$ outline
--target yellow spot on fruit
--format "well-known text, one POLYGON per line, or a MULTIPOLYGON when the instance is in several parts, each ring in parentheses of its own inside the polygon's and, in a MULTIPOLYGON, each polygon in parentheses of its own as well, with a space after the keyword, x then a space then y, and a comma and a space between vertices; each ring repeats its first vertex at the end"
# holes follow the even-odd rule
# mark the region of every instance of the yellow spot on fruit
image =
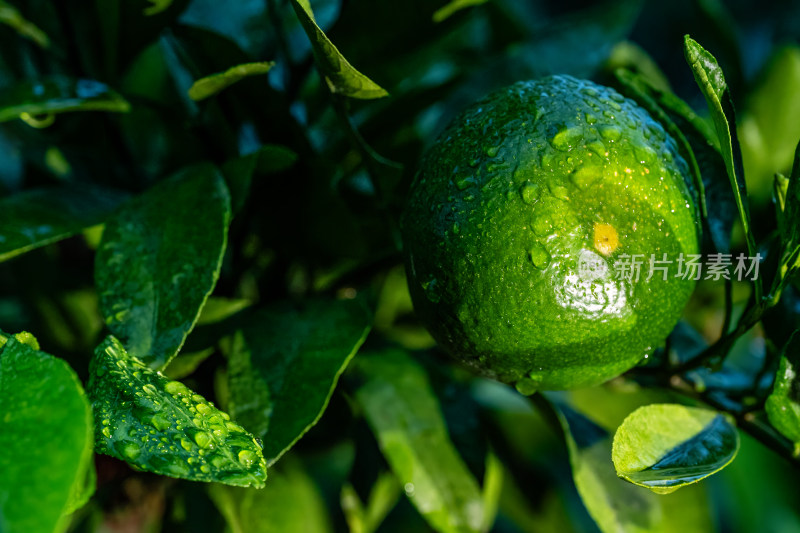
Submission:
POLYGON ((601 223, 596 223, 594 226, 594 246, 596 250, 604 256, 608 256, 618 248, 619 244, 619 239, 618 234, 614 227, 609 224, 601 223))

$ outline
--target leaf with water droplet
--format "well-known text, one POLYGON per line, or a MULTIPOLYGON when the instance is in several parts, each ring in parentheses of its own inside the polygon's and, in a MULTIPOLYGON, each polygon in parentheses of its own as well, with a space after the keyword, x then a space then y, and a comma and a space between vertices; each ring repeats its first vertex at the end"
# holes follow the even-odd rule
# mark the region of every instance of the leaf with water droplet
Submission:
POLYGON ((796 449, 800 450, 800 374, 800 331, 795 331, 783 349, 772 392, 766 400, 765 409, 770 422, 778 431, 795 444, 796 449))
POLYGON ((238 486, 263 487, 267 473, 261 447, 253 436, 231 420, 229 416, 179 382, 170 380, 128 353, 116 338, 109 336, 96 350, 90 366, 90 376, 87 388, 95 415, 97 451, 118 458, 146 471, 189 480, 222 483, 238 486))
POLYGON ((398 349, 388 349, 383 351, 359 355, 354 364, 354 376, 362 382, 356 393, 356 397, 394 473, 407 489, 406 493, 429 524, 438 531, 454 532, 482 531, 485 509, 478 485, 451 442, 438 400, 432 391, 429 379, 424 369, 407 353, 398 349))
POLYGON ((101 308, 110 331, 122 340, 128 351, 154 368, 161 369, 176 355, 195 323, 208 296, 215 286, 227 240, 228 226, 231 214, 228 190, 218 171, 211 164, 188 168, 169 178, 128 203, 107 223, 96 258, 95 277, 101 308))
POLYGON ((234 418, 264 441, 264 454, 269 465, 273 464, 317 422, 325 409, 341 374, 365 339, 371 325, 371 316, 362 301, 317 299, 297 302, 281 302, 256 311, 247 317, 229 345, 229 409, 234 418))
POLYGON ((53 76, 45 78, 20 82, 0 92, 0 123, 24 117, 51 116, 60 113, 90 111, 100 111, 125 113, 130 111, 130 104, 120 95, 104 84, 93 80, 75 79, 62 76, 53 76))
POLYGON ((613 441, 612 460, 619 477, 660 494, 667 494, 689 484, 695 483, 717 472, 729 464, 736 456, 739 446, 738 432, 725 416, 711 410, 674 404, 652 404, 638 409, 629 415, 618 428, 613 441))
POLYGON ((291 0, 292 5, 303 27, 311 42, 314 56, 331 92, 354 98, 367 99, 381 98, 389 95, 386 91, 352 66, 327 37, 317 24, 312 9, 308 0, 291 0))
POLYGON ((77 185, 27 191, 0 199, 0 262, 37 248, 71 236, 88 227, 102 223, 125 200, 126 195, 118 192, 100 188, 77 185))
POLYGON ((0 531, 33 533, 63 531, 69 523, 68 514, 85 502, 93 491, 93 432, 90 406, 77 375, 64 361, 37 350, 29 343, 20 342, 19 336, 1 335, 6 341, 0 349, 0 447, 3 451, 0 457, 0 531))

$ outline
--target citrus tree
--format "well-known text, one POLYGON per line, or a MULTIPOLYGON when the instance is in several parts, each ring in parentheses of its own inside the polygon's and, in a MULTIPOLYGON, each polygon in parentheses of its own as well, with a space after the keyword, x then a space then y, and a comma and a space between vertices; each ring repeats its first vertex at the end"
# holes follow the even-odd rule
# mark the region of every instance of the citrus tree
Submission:
POLYGON ((795 481, 800 460, 800 120, 800 9, 791 3, 753 6, 704 1, 667 5, 630 0, 586 5, 498 0, 416 2, 309 0, 108 0, 104 2, 0 0, 0 533, 45 533, 71 531, 391 532, 580 531, 627 532, 800 531, 795 481))

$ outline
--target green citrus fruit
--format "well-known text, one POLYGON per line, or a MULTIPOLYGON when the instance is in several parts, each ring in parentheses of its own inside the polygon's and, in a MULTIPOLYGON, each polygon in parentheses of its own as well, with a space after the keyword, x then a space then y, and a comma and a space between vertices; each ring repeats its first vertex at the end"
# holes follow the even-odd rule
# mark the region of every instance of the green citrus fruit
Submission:
POLYGON ((695 283, 680 276, 679 259, 698 252, 698 216, 686 166, 673 140, 646 111, 609 88, 563 75, 517 83, 479 100, 457 117, 429 150, 412 185, 401 223, 410 288, 416 311, 439 344, 454 357, 484 374, 515 385, 522 391, 575 388, 600 383, 627 370, 656 348, 674 327, 695 283), (650 277, 651 254, 657 262, 650 277))

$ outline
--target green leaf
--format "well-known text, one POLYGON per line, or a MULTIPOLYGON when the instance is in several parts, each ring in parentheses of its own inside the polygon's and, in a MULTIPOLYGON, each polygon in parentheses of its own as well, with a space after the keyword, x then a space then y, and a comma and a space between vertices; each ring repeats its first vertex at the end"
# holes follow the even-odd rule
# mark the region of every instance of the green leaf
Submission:
POLYGON ((109 336, 96 350, 90 366, 90 376, 87 388, 94 409, 97 451, 125 461, 140 469, 164 475, 196 481, 215 482, 247 487, 263 487, 267 474, 261 448, 253 436, 231 420, 228 415, 178 381, 171 381, 128 353, 116 338, 109 336))
MULTIPOLYGON (((581 498, 589 513, 603 533, 672 533, 676 531, 687 533, 703 533, 710 530, 712 524, 703 487, 697 485, 669 495, 660 495, 620 481, 610 459, 612 451, 612 437, 606 425, 600 425, 561 401, 554 401, 551 405, 563 428, 567 444, 574 481, 581 498)), ((619 417, 612 411, 627 403, 626 395, 610 394, 601 389, 599 398, 593 388, 589 403, 608 419, 604 423, 616 424, 619 417)), ((555 395, 551 394, 547 397, 553 400, 555 395)))
POLYGON ((314 56, 331 92, 352 98, 367 99, 381 98, 389 95, 386 91, 353 67, 344 57, 317 25, 309 0, 291 0, 294 9, 303 27, 311 42, 314 56))
POLYGON ((617 473, 621 478, 660 494, 666 494, 686 485, 697 482, 717 472, 729 464, 735 457, 739 447, 739 438, 737 430, 723 415, 711 410, 691 407, 675 404, 652 404, 637 409, 624 420, 614 436, 612 458, 617 473))
POLYGON ((212 165, 202 165, 189 168, 158 184, 145 193, 126 204, 106 225, 96 259, 95 276, 102 312, 112 333, 121 339, 129 352, 153 368, 161 369, 177 354, 195 323, 208 296, 213 289, 217 280, 226 243, 230 212, 230 198, 223 179, 212 165))
POLYGON ((18 10, 13 6, 2 0, 0 0, 0 24, 4 24, 15 30, 21 36, 34 42, 43 49, 49 48, 50 44, 50 40, 46 33, 22 16, 18 10))
POLYGON ((69 506, 76 484, 83 484, 92 467, 92 418, 89 404, 76 374, 65 362, 35 349, 13 337, 8 337, 0 351, 0 447, 3 451, 0 459, 0 531, 34 533, 64 532, 68 524, 65 513, 70 511, 69 506))
POLYGON ((121 204, 125 197, 119 193, 94 187, 71 185, 63 187, 27 191, 0 199, 0 262, 40 247, 67 238, 86 228, 102 223, 121 204))
POLYGON ((438 401, 432 391, 429 379, 423 368, 405 351, 398 349, 387 349, 383 351, 360 355, 355 362, 356 376, 364 382, 356 392, 356 398, 381 447, 382 452, 395 474, 404 486, 408 496, 432 528, 440 532, 469 532, 482 530, 486 514, 480 488, 450 440, 438 401))
MULTIPOLYGON (((90 499, 94 494, 96 490, 97 474, 92 461, 90 461, 87 468, 83 479, 76 479, 72 489, 71 494, 64 512, 64 514, 71 514, 86 505, 90 499)), ((93 434, 90 441, 93 443, 93 434)))
POLYGON ((796 272, 800 271, 800 143, 798 143, 795 153, 795 157, 792 172, 785 189, 785 196, 782 216, 778 217, 782 227, 782 250, 779 268, 779 279, 790 279, 796 272))
POLYGON ((361 501, 353 486, 348 483, 343 486, 341 493, 341 506, 346 518, 350 533, 372 533, 377 530, 388 514, 396 505, 401 493, 401 489, 396 477, 388 472, 381 472, 371 489, 366 507, 361 501))
POLYGON ((796 330, 782 351, 779 366, 776 374, 772 392, 768 397, 765 404, 765 409, 770 423, 783 435, 795 444, 796 449, 800 454, 800 377, 798 373, 800 369, 800 332, 796 330))
POLYGON ((282 461, 280 467, 271 471, 270 479, 262 490, 236 488, 215 484, 209 486, 209 495, 225 518, 232 533, 326 533, 332 531, 324 501, 315 483, 298 463, 291 461, 282 461))
MULTIPOLYGON (((735 115, 728 87, 721 68, 714 57, 701 46, 687 35, 685 39, 684 51, 687 62, 692 69, 695 80, 706 100, 715 128, 721 152, 745 234, 749 257, 755 257, 757 250, 752 230, 746 186, 741 170, 742 166, 736 131, 729 126, 728 116, 735 127, 735 115)), ((760 278, 754 280, 756 301, 760 302, 762 290, 760 278)))
POLYGON ((223 72, 210 75, 195 81, 188 91, 189 97, 196 101, 199 101, 210 97, 218 93, 233 84, 249 76, 264 74, 268 73, 275 63, 273 62, 255 62, 234 66, 223 72))
POLYGON ((264 454, 270 466, 276 461, 319 420, 327 405, 340 376, 365 339, 370 328, 371 317, 360 300, 323 300, 319 299, 288 303, 278 303, 255 312, 235 335, 229 358, 229 409, 236 420, 265 441, 264 454))
POLYGON ((151 5, 147 7, 143 10, 143 14, 147 16, 155 15, 164 11, 168 9, 172 5, 173 0, 147 0, 151 5))
POLYGON ((457 12, 466 8, 483 4, 489 0, 451 0, 450 2, 435 11, 433 15, 433 21, 437 23, 442 22, 457 12))
POLYGON ((93 80, 75 79, 57 76, 37 80, 21 82, 5 90, 0 93, 0 123, 20 118, 33 118, 43 115, 53 115, 66 112, 101 111, 127 113, 130 109, 130 104, 120 95, 104 84, 93 80))
POLYGON ((242 209, 248 197, 254 174, 271 174, 281 172, 293 166, 299 156, 293 150, 281 145, 268 144, 260 147, 255 152, 229 160, 222 167, 222 171, 226 179, 231 195, 234 214, 242 209))
POLYGON ((199 351, 189 352, 185 350, 172 359, 163 371, 164 375, 174 380, 182 379, 192 374, 197 368, 201 364, 216 351, 214 347, 210 347, 199 351))

